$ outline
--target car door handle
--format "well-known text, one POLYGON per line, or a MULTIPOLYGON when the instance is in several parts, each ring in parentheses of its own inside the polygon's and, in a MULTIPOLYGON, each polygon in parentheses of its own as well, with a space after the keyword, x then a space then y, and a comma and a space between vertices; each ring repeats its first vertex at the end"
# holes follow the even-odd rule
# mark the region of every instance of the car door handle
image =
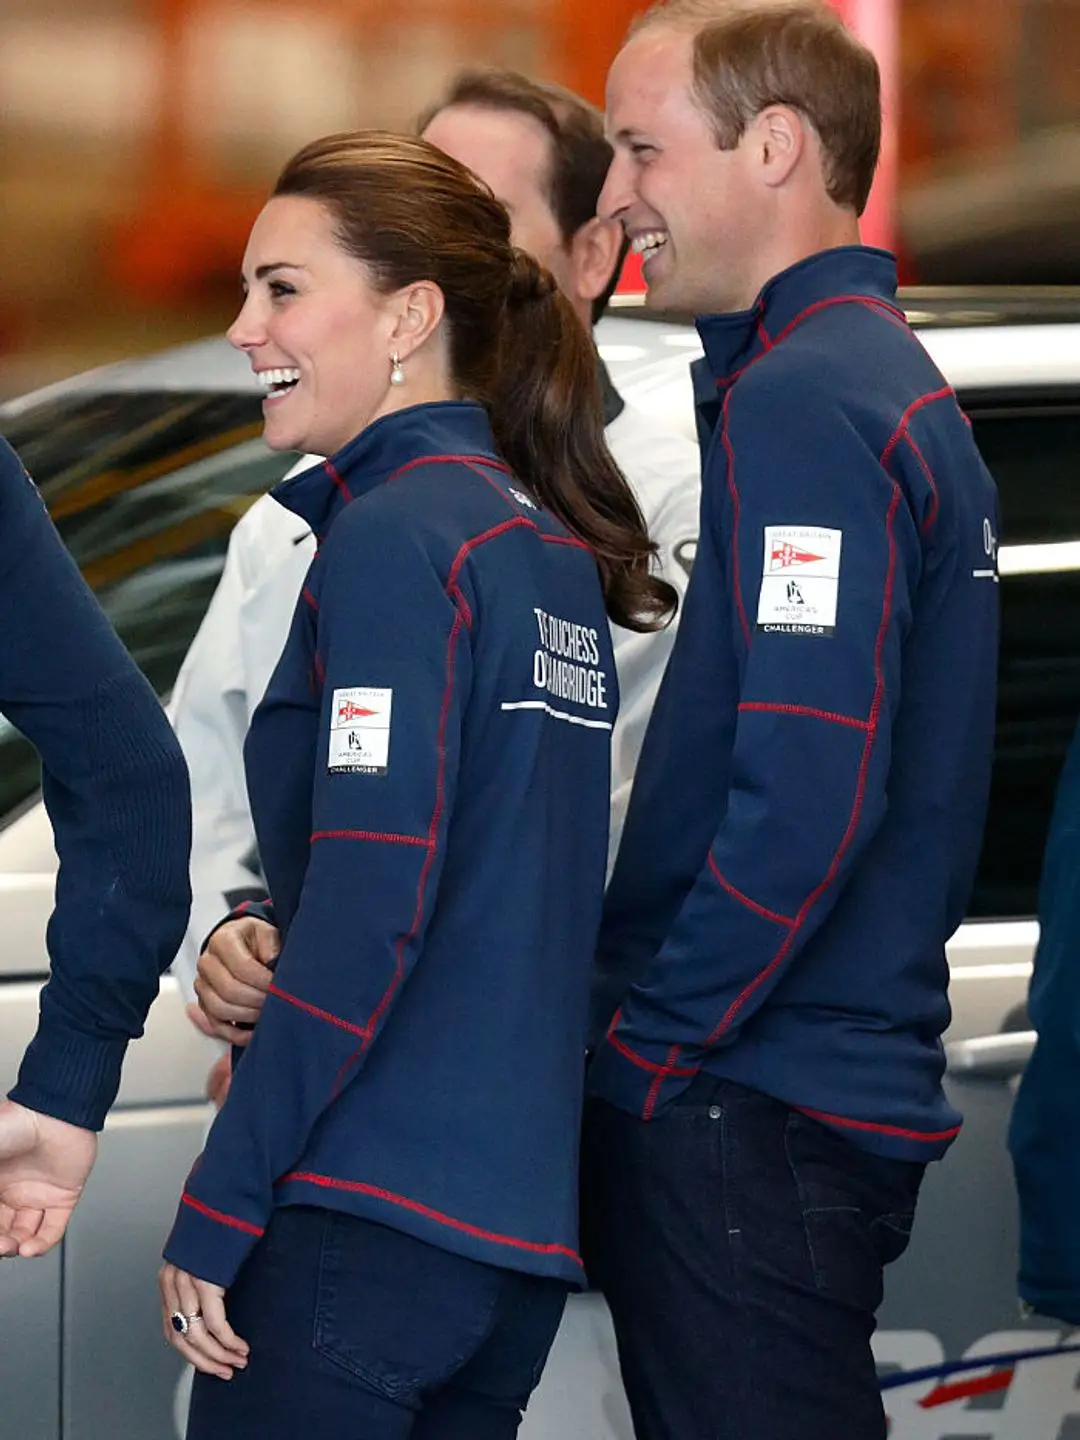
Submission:
POLYGON ((982 1036, 946 1044, 947 1069, 950 1074, 957 1074, 1011 1079, 1021 1074, 1032 1054, 1038 1036, 1033 1029, 982 1036))

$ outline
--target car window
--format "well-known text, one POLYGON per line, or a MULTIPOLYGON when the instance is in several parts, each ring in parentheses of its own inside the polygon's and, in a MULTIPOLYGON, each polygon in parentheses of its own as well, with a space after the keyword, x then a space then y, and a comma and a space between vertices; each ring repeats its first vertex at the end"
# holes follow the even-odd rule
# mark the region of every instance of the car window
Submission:
MULTIPOLYGON (((35 479, 62 536, 130 652, 161 696, 167 694, 219 580, 231 528, 253 501, 286 473, 296 456, 270 452, 261 440, 261 400, 257 394, 155 392, 54 395, 4 418, 0 427, 35 479)), ((35 751, 0 716, 0 817, 7 816, 37 790, 41 778, 35 751)))
POLYGON ((995 753, 988 820, 970 914, 977 918, 1029 916, 1035 914, 1037 885, 1057 781, 1080 711, 1080 556, 1075 568, 1040 572, 1048 563, 1071 564, 1044 547, 1080 539, 1080 404, 1034 398, 1025 401, 1004 399, 966 404, 977 443, 999 486, 1001 508, 1002 626, 995 753), (1009 554, 1015 545, 1032 548, 1009 554), (1015 564, 1024 573, 1009 573, 1015 564))

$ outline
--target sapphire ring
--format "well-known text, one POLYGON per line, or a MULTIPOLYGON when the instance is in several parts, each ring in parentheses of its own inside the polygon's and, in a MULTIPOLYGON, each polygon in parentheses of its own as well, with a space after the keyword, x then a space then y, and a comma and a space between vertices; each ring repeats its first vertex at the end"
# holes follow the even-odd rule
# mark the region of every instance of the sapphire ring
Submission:
POLYGON ((170 1317, 170 1323, 175 1333, 186 1337, 192 1324, 202 1319, 201 1311, 197 1311, 190 1315, 186 1315, 179 1311, 173 1311, 170 1317))

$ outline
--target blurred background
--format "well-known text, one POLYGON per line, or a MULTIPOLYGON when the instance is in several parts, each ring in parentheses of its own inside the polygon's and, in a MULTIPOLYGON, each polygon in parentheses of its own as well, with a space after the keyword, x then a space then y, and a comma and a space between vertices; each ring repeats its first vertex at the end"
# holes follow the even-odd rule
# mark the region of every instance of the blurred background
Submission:
MULTIPOLYGON (((322 132, 362 125, 406 127, 455 69, 467 64, 507 65, 565 83, 601 102, 604 72, 637 5, 628 0, 146 0, 0 0, 0 209, 4 223, 4 262, 0 269, 0 397, 94 364, 224 328, 236 305, 238 264, 250 222, 279 166, 298 145, 322 132)), ((896 244, 908 281, 1080 283, 1080 0, 833 0, 878 52, 886 74, 891 136, 868 237, 896 244)))

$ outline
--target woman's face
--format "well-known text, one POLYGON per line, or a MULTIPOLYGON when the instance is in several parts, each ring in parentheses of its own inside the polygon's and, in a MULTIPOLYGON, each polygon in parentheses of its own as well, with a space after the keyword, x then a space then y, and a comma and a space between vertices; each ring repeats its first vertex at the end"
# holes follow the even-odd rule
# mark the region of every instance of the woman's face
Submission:
POLYGON ((397 318, 388 300, 371 286, 365 266, 345 252, 335 238, 332 213, 320 202, 304 197, 284 196, 270 199, 253 226, 243 262, 244 303, 227 336, 232 344, 245 352, 267 393, 263 404, 265 441, 274 450, 296 450, 331 456, 390 406, 391 342, 397 318))

